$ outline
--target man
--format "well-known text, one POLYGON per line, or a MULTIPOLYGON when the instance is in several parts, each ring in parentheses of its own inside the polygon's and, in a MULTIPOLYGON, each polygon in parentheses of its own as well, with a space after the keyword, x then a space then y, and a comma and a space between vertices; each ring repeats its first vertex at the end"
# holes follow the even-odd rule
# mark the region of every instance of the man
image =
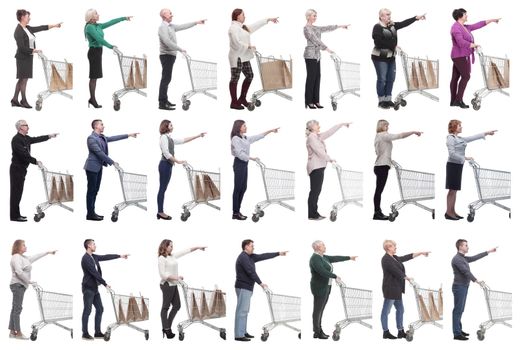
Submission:
POLYGON ((133 133, 108 137, 103 134, 104 130, 104 126, 102 120, 97 119, 92 121, 91 126, 93 130, 92 134, 87 139, 87 143, 89 154, 84 166, 87 178, 87 190, 86 199, 87 211, 86 220, 101 221, 104 217, 95 213, 95 201, 100 187, 102 176, 102 166, 114 165, 118 168, 118 164, 108 157, 108 142, 118 141, 130 137, 136 138, 139 133, 133 133))
POLYGON ((250 302, 255 282, 259 284, 263 288, 267 288, 266 284, 262 282, 256 272, 255 263, 279 256, 285 256, 287 251, 271 253, 258 254, 254 254, 254 243, 252 239, 247 239, 242 242, 242 252, 238 257, 236 261, 236 276, 235 289, 237 296, 237 305, 235 315, 235 327, 234 332, 236 341, 249 341, 254 337, 247 332, 247 319, 250 306, 250 302))
POLYGON ((186 51, 177 45, 176 32, 190 28, 198 24, 204 24, 206 19, 179 25, 171 24, 173 16, 172 12, 168 9, 161 9, 160 14, 163 21, 160 26, 158 32, 160 44, 160 59, 162 67, 162 75, 159 90, 159 109, 168 110, 175 110, 175 105, 168 101, 168 86, 171 80, 173 66, 176 59, 177 52, 179 51, 186 55, 186 51))
POLYGON ((57 133, 50 134, 37 137, 32 137, 28 136, 29 126, 25 120, 18 120, 15 124, 17 134, 13 137, 11 142, 12 152, 12 157, 10 169, 10 220, 18 222, 27 222, 27 217, 21 215, 19 205, 22 197, 25 179, 27 173, 27 169, 30 163, 34 164, 38 164, 39 167, 42 167, 42 163, 31 156, 31 144, 42 142, 46 141, 57 136, 57 133))
POLYGON ((101 261, 111 260, 120 258, 127 259, 129 254, 118 255, 114 254, 102 255, 93 254, 96 250, 96 245, 93 239, 85 239, 84 244, 86 251, 81 261, 81 266, 84 274, 82 282, 82 290, 84 307, 82 317, 82 339, 87 340, 92 340, 95 338, 104 338, 104 335, 101 331, 101 322, 103 310, 102 301, 97 286, 101 284, 110 290, 110 287, 102 277, 101 267, 99 263, 101 261), (88 331, 88 321, 92 308, 93 304, 96 310, 95 315, 95 332, 93 338, 88 331))
POLYGON ((454 296, 454 306, 452 316, 452 327, 455 340, 468 340, 469 334, 462 330, 461 318, 464 311, 470 281, 480 283, 471 272, 469 264, 486 256, 490 253, 496 252, 496 247, 494 248, 471 257, 465 256, 469 250, 467 240, 461 239, 457 239, 456 244, 457 253, 452 259, 451 263, 454 275, 454 279, 452 287, 452 291, 454 296))

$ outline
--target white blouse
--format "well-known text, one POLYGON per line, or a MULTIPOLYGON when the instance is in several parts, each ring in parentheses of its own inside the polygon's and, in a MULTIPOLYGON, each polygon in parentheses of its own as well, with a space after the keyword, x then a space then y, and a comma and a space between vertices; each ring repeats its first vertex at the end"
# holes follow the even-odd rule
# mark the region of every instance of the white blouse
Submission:
POLYGON ((171 276, 178 276, 178 264, 177 259, 191 252, 191 249, 186 249, 165 257, 163 256, 159 256, 158 261, 159 274, 161 279, 160 284, 164 284, 164 282, 169 282, 167 283, 171 286, 179 285, 177 281, 171 281, 167 279, 171 276))

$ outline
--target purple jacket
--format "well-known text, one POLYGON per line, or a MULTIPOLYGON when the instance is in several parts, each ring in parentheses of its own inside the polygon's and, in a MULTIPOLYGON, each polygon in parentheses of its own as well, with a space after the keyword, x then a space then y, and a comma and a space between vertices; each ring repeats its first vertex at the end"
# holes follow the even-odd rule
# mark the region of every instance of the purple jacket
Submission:
POLYGON ((472 64, 475 60, 474 55, 474 49, 470 48, 470 44, 475 42, 471 32, 481 28, 486 25, 486 21, 481 21, 474 24, 468 25, 462 25, 456 21, 452 26, 451 31, 452 45, 451 58, 466 57, 472 56, 472 64))

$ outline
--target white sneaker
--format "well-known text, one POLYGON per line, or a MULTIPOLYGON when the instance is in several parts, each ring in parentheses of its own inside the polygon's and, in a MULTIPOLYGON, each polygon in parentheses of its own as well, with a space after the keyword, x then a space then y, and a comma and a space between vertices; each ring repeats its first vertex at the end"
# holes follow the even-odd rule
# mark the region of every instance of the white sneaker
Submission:
POLYGON ((11 333, 9 335, 10 338, 20 340, 27 340, 30 339, 22 334, 24 333, 19 333, 15 334, 11 333))

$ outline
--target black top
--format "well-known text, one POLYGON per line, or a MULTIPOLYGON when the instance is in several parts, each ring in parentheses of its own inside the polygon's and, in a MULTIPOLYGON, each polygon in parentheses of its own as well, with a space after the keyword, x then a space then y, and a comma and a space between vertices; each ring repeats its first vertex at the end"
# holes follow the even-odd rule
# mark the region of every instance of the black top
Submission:
POLYGON ((280 254, 278 252, 274 253, 254 254, 248 255, 244 250, 238 257, 236 261, 236 277, 235 288, 245 289, 253 291, 255 281, 258 285, 262 283, 259 277, 256 273, 255 263, 261 261, 273 258, 278 256, 280 254))
POLYGON ((94 254, 90 255, 87 253, 85 253, 81 261, 81 266, 84 274, 82 282, 82 287, 88 289, 97 290, 99 285, 101 284, 105 286, 108 285, 102 277, 102 272, 101 267, 99 263, 101 261, 111 260, 120 258, 120 255, 115 254, 99 255, 94 254))
POLYGON ((42 142, 49 140, 49 136, 45 135, 37 137, 31 137, 27 135, 22 135, 21 133, 17 133, 12 139, 11 143, 12 151, 12 164, 18 165, 26 167, 31 163, 36 165, 37 161, 30 153, 31 151, 31 144, 42 142))
POLYGON ((402 300, 402 294, 405 293, 405 268, 403 263, 409 260, 413 259, 413 254, 408 254, 400 257, 395 255, 393 256, 386 254, 382 258, 381 262, 383 270, 383 282, 382 286, 383 294, 385 299, 402 300))
POLYGON ((483 252, 474 256, 466 256, 462 253, 458 252, 453 258, 451 263, 454 275, 453 285, 460 285, 469 286, 470 281, 475 282, 477 279, 471 272, 469 264, 470 263, 480 259, 488 255, 488 252, 483 252))
POLYGON ((378 23, 373 27, 372 37, 374 41, 374 48, 372 54, 372 59, 377 60, 383 60, 387 61, 391 60, 395 60, 395 49, 397 45, 398 41, 397 34, 397 30, 401 29, 408 26, 416 21, 416 17, 412 17, 401 22, 394 22, 386 27, 378 23))
MULTIPOLYGON (((14 58, 21 59, 25 59, 33 54, 33 49, 30 48, 29 43, 29 38, 27 34, 23 28, 19 23, 15 30, 14 35, 17 45, 17 50, 14 58)), ((28 25, 26 27, 30 33, 34 34, 41 31, 48 30, 50 26, 46 25, 32 27, 28 25)))

